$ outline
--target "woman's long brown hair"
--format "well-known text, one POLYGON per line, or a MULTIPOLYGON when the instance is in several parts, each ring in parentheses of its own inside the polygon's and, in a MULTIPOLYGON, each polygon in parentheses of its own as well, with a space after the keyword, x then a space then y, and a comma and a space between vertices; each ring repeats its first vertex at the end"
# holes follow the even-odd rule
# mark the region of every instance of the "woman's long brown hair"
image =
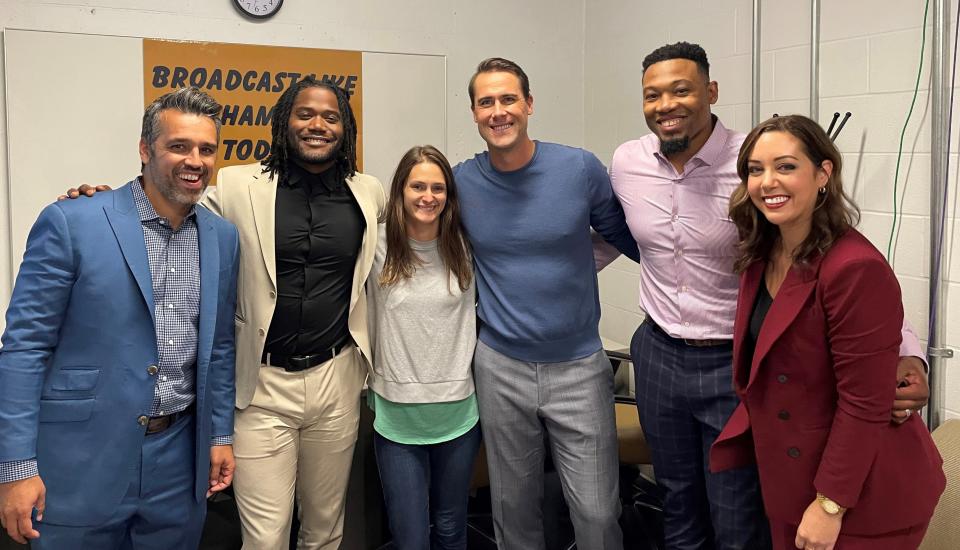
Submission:
POLYGON ((410 247, 406 230, 406 213, 403 202, 405 185, 414 166, 424 162, 432 163, 440 168, 446 182, 446 204, 440 215, 438 242, 438 252, 448 273, 454 273, 462 292, 470 286, 473 274, 469 245, 462 230, 458 194, 451 167, 444 155, 432 145, 412 147, 400 160, 392 181, 385 218, 387 248, 385 262, 379 278, 380 286, 389 286, 412 276, 422 261, 410 247))
POLYGON ((818 195, 809 234, 793 253, 793 262, 801 265, 810 261, 815 255, 824 253, 841 236, 859 221, 860 211, 843 190, 841 174, 842 170, 842 157, 836 147, 818 123, 799 114, 771 118, 761 123, 747 135, 741 147, 737 163, 737 171, 741 182, 730 197, 729 216, 738 229, 739 237, 738 247, 739 255, 734 266, 736 272, 742 272, 754 261, 768 259, 780 237, 778 226, 769 222, 753 203, 747 190, 749 158, 760 136, 769 132, 784 132, 790 134, 800 142, 806 154, 816 167, 820 168, 826 159, 832 162, 833 170, 825 186, 825 192, 818 195))

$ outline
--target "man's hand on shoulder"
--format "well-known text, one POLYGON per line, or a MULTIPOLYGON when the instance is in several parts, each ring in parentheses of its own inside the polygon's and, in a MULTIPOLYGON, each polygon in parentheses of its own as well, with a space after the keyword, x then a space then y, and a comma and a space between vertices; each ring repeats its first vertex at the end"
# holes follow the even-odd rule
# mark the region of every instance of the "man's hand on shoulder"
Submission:
POLYGON ((918 357, 906 356, 899 359, 897 370, 897 386, 892 413, 892 421, 898 424, 905 422, 913 413, 918 411, 927 405, 930 391, 926 370, 922 361, 918 357))
POLYGON ((41 521, 45 505, 45 486, 39 476, 34 476, 24 479, 0 484, 0 524, 12 539, 21 544, 26 544, 29 539, 36 539, 41 535, 33 526, 31 518, 32 509, 37 508, 37 522, 41 521))
POLYGON ((206 496, 209 497, 214 493, 222 491, 231 485, 235 469, 235 462, 232 450, 232 445, 217 445, 211 447, 210 459, 209 486, 206 496))
POLYGON ((92 197, 97 192, 113 190, 110 186, 102 184, 94 186, 85 183, 76 188, 71 188, 67 190, 65 194, 57 196, 57 200, 59 201, 67 199, 74 199, 78 198, 82 195, 83 196, 92 197))

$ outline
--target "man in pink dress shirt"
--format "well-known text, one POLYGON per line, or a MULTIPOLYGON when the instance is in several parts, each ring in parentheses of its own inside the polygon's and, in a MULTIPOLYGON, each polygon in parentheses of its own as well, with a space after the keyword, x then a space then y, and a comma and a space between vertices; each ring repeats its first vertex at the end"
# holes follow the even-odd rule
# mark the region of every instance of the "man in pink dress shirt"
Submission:
MULTIPOLYGON (((645 119, 652 133, 618 147, 611 163, 611 180, 641 254, 640 305, 647 315, 632 339, 631 352, 635 366, 637 402, 642 425, 652 451, 657 482, 667 491, 664 504, 666 549, 767 549, 771 544, 754 467, 710 474, 707 463, 708 450, 737 404, 732 383, 732 333, 739 281, 733 270, 737 232, 727 213, 729 196, 739 182, 735 164, 744 135, 726 128, 709 110, 718 98, 718 84, 710 79, 706 52, 698 45, 682 42, 658 48, 643 60, 643 100, 645 119)), ((899 375, 908 385, 898 391, 893 420, 902 419, 925 404, 928 392, 920 344, 906 327, 899 375)))

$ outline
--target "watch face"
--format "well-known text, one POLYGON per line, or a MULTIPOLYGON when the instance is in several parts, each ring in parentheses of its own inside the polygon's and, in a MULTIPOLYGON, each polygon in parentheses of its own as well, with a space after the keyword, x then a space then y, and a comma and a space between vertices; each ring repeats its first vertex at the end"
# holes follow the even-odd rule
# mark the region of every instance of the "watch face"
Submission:
POLYGON ((233 0, 235 5, 244 13, 252 17, 259 18, 268 18, 275 14, 281 7, 283 0, 233 0))
POLYGON ((840 511, 840 506, 835 502, 828 498, 821 495, 818 495, 817 501, 818 500, 823 510, 827 513, 831 515, 837 515, 840 511))

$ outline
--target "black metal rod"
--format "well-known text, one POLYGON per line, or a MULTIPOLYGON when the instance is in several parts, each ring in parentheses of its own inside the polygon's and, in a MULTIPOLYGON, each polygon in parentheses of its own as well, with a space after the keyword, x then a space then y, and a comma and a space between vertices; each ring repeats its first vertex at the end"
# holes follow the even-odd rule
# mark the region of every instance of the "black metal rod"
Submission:
POLYGON ((834 142, 836 140, 845 125, 847 121, 851 116, 851 112, 846 112, 846 113, 840 123, 835 132, 831 138, 834 142))
POLYGON ((833 116, 832 120, 826 132, 828 136, 829 137, 832 133, 836 123, 838 120, 840 116, 840 112, 835 112, 833 116))

